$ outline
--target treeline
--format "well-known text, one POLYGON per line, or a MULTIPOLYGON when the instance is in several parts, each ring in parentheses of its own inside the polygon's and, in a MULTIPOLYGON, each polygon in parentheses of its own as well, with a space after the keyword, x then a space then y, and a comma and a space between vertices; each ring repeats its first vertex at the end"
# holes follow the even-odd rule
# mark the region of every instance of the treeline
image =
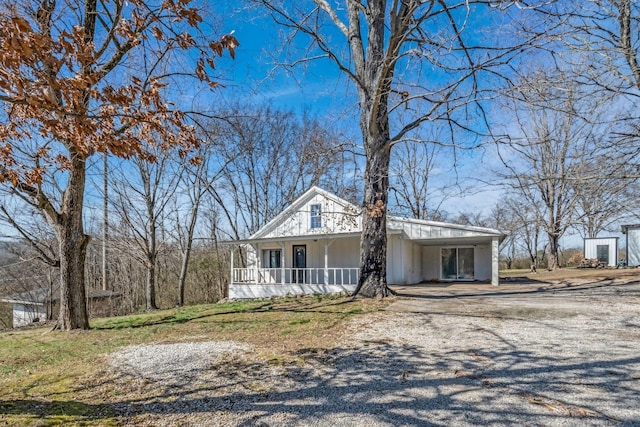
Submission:
MULTIPOLYGON (((108 290, 118 296, 118 314, 188 304, 214 302, 224 298, 228 284, 230 247, 224 241, 246 238, 265 224, 311 186, 318 185, 355 202, 357 179, 347 180, 357 166, 351 143, 347 143, 332 127, 312 117, 265 105, 261 106, 237 106, 217 114, 224 119, 202 121, 197 131, 205 143, 186 155, 163 147, 151 152, 154 158, 133 157, 128 159, 97 157, 88 167, 87 205, 83 213, 91 240, 87 248, 85 277, 88 294, 95 290, 108 290)), ((14 238, 7 240, 0 268, 4 275, 0 295, 18 294, 40 288, 49 288, 59 266, 59 249, 56 235, 40 212, 22 200, 18 193, 4 186, 4 201, 0 218, 7 226, 12 226, 14 238)), ((53 187, 58 184, 53 180, 46 184, 53 187)))
MULTIPOLYGON (((267 105, 236 106, 217 115, 223 119, 205 121, 198 131, 206 143, 188 156, 180 156, 176 151, 157 149, 153 161, 136 157, 129 159, 97 158, 89 166, 88 205, 84 213, 91 240, 87 250, 86 281, 88 289, 113 291, 120 299, 117 313, 217 301, 225 297, 229 276, 229 248, 224 241, 246 238, 265 224, 311 186, 318 185, 359 205, 360 196, 358 150, 340 130, 315 118, 267 105)), ((451 198, 473 194, 477 179, 452 178, 451 171, 439 170, 438 165, 451 160, 454 148, 428 142, 439 137, 432 135, 419 141, 403 142, 397 146, 392 157, 389 214, 500 229, 508 235, 501 245, 501 265, 505 268, 527 268, 531 265, 544 266, 548 265, 550 250, 548 208, 542 193, 536 194, 536 184, 526 185, 525 180, 546 182, 542 175, 534 179, 535 168, 512 157, 494 185, 503 187, 504 194, 489 211, 448 212, 443 208, 451 198)), ((561 194, 563 217, 553 217, 563 233, 568 229, 591 237, 615 223, 637 202, 633 179, 615 181, 610 175, 598 179, 586 162, 595 161, 593 150, 561 159, 543 154, 530 156, 541 168, 552 167, 546 162, 564 162, 571 165, 575 174, 566 178, 561 194), (608 199, 608 209, 596 209, 590 199, 608 199), (579 171, 590 177, 588 181, 581 179, 579 171), (587 184, 590 191, 581 191, 587 184)), ((15 256, 4 259, 3 264, 19 263, 16 268, 3 267, 2 295, 14 294, 35 288, 51 286, 59 260, 56 236, 39 212, 21 201, 15 192, 6 191, 1 220, 16 229, 18 238, 7 241, 4 252, 15 256)), ((570 265, 569 258, 558 246, 556 264, 570 265)), ((577 140, 569 139, 566 151, 578 152, 577 140)), ((514 149, 508 142, 499 146, 502 153, 514 149)), ((607 127, 602 127, 598 138, 608 138, 607 127)), ((527 150, 539 149, 533 144, 527 150)))

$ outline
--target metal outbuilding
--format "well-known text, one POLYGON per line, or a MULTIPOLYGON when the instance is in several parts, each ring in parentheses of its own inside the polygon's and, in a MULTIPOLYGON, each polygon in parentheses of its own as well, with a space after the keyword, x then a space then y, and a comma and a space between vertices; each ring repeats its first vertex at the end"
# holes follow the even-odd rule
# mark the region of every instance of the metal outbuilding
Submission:
POLYGON ((614 267, 618 265, 618 237, 605 237, 601 238, 584 238, 584 257, 587 259, 596 259, 600 262, 606 263, 607 266, 614 267))
POLYGON ((626 235, 626 240, 627 266, 634 267, 640 266, 640 224, 632 224, 630 225, 622 225, 622 233, 626 235))

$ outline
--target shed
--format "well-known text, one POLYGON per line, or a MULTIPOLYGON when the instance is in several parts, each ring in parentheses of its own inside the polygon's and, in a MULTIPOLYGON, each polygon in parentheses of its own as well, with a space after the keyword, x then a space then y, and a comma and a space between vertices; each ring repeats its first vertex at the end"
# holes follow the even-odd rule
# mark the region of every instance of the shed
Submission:
POLYGON ((600 238, 584 238, 584 257, 587 259, 596 259, 600 262, 604 262, 607 266, 614 267, 618 265, 618 237, 604 237, 600 238))
POLYGON ((632 224, 630 225, 622 225, 622 233, 626 235, 626 242, 627 266, 634 267, 640 266, 640 224, 632 224))
MULTIPOLYGON (((52 290, 48 288, 39 288, 3 298, 2 302, 12 304, 13 308, 13 327, 15 328, 29 325, 29 324, 50 319, 55 317, 53 314, 58 307, 59 299, 57 289, 52 290)), ((87 304, 90 311, 104 315, 109 313, 112 309, 111 304, 101 304, 101 302, 108 301, 115 297, 119 297, 121 293, 105 290, 87 290, 87 304)))

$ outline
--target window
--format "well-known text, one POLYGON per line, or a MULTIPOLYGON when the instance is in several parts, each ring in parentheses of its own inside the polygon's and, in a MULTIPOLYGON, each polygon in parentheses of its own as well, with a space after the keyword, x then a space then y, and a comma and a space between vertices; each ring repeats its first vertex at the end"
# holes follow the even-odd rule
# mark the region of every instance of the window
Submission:
POLYGON ((263 268, 281 268, 281 250, 277 249, 268 249, 263 251, 263 268))
POLYGON ((444 280, 474 280, 474 248, 470 247, 462 247, 460 248, 441 248, 441 278, 444 280))
POLYGON ((319 204, 315 204, 310 206, 311 211, 310 218, 311 218, 310 227, 312 229, 321 228, 322 226, 321 215, 321 205, 319 204))

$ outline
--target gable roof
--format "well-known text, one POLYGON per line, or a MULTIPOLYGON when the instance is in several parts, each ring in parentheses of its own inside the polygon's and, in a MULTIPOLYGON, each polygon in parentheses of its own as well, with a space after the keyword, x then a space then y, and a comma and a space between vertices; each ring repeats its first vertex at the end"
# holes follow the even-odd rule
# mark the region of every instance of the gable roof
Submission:
POLYGON ((335 203, 344 207, 349 207, 357 210, 359 208, 347 201, 331 193, 316 186, 313 186, 279 214, 270 221, 246 240, 253 240, 261 238, 267 235, 271 232, 276 229, 278 225, 282 223, 291 215, 296 212, 310 200, 317 195, 320 195, 335 203))
MULTIPOLYGON (((507 236, 497 229, 440 222, 399 217, 388 215, 387 220, 387 230, 388 234, 401 233, 408 239, 425 242, 442 243, 455 238, 458 242, 480 238, 484 240, 496 237, 502 240, 507 236)), ((252 241, 281 240, 287 240, 311 236, 307 235, 295 236, 291 235, 276 237, 270 235, 282 224, 316 196, 319 195, 345 208, 360 211, 359 207, 331 193, 316 186, 313 186, 279 214, 247 239, 236 242, 248 243, 252 241)), ((356 236, 361 232, 361 227, 356 231, 332 233, 324 236, 328 238, 356 236)))

